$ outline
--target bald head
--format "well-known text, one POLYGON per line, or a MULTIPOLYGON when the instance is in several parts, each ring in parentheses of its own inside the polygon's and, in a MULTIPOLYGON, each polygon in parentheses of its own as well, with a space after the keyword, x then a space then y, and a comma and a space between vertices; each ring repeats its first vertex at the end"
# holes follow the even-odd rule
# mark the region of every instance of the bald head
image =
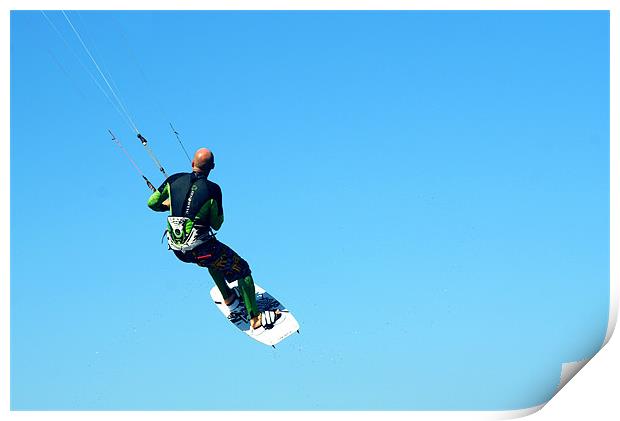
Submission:
POLYGON ((214 166, 214 155, 209 149, 205 148, 199 148, 195 153, 192 163, 192 168, 194 172, 200 172, 209 173, 214 166))

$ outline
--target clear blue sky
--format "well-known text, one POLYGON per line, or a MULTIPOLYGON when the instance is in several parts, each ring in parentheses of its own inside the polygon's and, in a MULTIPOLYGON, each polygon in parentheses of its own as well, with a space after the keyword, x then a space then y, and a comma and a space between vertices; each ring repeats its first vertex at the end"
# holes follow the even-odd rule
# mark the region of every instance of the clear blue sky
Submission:
POLYGON ((160 242, 165 217, 146 208, 148 189, 106 133, 111 128, 155 185, 163 180, 134 135, 79 63, 95 70, 59 11, 48 15, 69 43, 56 34, 39 12, 13 12, 11 19, 11 404, 13 409, 204 409, 495 410, 529 407, 549 399, 559 381, 561 363, 592 356, 602 343, 607 325, 609 297, 609 15, 605 12, 69 12, 70 17, 100 64, 110 75, 130 113, 169 173, 188 170, 188 162, 167 126, 172 121, 190 151, 206 145, 215 152, 217 166, 211 178, 222 186, 226 219, 219 237, 249 261, 256 281, 285 302, 300 321, 302 334, 286 339, 276 351, 250 340, 228 324, 208 298, 212 282, 206 270, 179 262, 160 242))

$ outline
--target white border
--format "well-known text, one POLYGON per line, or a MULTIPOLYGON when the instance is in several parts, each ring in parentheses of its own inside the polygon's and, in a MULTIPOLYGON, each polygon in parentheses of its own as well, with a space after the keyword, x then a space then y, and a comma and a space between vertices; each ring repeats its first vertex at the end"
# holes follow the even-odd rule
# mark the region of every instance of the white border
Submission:
MULTIPOLYGON (((613 1, 585 1, 581 0, 563 1, 502 1, 498 0, 456 1, 348 1, 328 2, 323 0, 311 1, 245 1, 235 0, 223 2, 184 0, 174 2, 161 0, 145 1, 113 0, 105 1, 97 0, 89 2, 77 1, 8 0, 3 3, 5 13, 2 15, 3 41, 0 48, 6 64, 10 56, 10 10, 67 9, 92 10, 106 9, 127 10, 149 9, 154 10, 275 10, 449 10, 611 10, 611 45, 610 162, 610 315, 605 341, 605 346, 609 341, 616 326, 618 310, 618 298, 617 263, 620 259, 617 242, 618 234, 618 178, 619 158, 617 117, 618 113, 618 35, 619 20, 617 15, 620 10, 613 1)), ((2 341, 0 370, 3 392, 2 409, 12 417, 35 419, 43 418, 62 419, 107 419, 111 414, 107 412, 9 412, 10 361, 9 357, 10 335, 10 289, 8 280, 10 275, 10 243, 5 240, 2 244, 1 270, 3 275, 1 306, 2 341)), ((367 416, 395 419, 510 419, 534 413, 545 405, 514 411, 461 411, 369 412, 256 412, 251 414, 252 419, 313 419, 318 416, 340 418, 344 415, 367 416)), ((9 124, 10 90, 9 66, 4 65, 3 106, 0 123, 5 132, 0 161, 4 197, 10 197, 10 128, 9 124)), ((113 416, 134 419, 205 419, 205 412, 133 412, 115 412, 113 416)), ((588 361, 563 364, 562 380, 558 392, 588 361)), ((243 412, 208 412, 209 417, 242 417, 250 415, 243 412)), ((9 206, 2 207, 2 221, 10 221, 9 206)), ((616 414, 619 404, 614 404, 616 414)))
POLYGON ((111 0, 107 1, 97 0, 86 2, 78 0, 9 0, 4 2, 8 5, 7 10, 37 10, 41 9, 90 10, 609 10, 613 9, 614 0, 472 0, 408 0, 340 0, 334 1, 314 0, 228 0, 224 1, 202 0, 180 0, 176 1, 162 0, 111 0))
POLYGON ((618 77, 620 70, 619 61, 620 13, 620 6, 610 12, 610 279, 610 316, 604 346, 608 343, 615 329, 618 316, 618 306, 620 298, 619 284, 617 276, 620 257, 618 246, 618 239, 619 229, 617 216, 619 208, 618 197, 619 187, 620 152, 619 143, 618 119, 620 112, 618 106, 619 90, 618 77))

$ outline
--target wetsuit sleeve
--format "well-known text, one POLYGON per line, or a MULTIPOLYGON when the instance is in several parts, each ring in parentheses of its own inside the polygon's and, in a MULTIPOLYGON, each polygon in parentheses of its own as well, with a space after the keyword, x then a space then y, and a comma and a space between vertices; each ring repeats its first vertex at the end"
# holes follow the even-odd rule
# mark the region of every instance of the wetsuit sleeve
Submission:
POLYGON ((213 184, 211 198, 202 206, 195 218, 195 224, 209 225, 209 227, 215 230, 219 230, 224 220, 221 189, 217 185, 213 184))
POLYGON ((210 221, 211 227, 215 230, 219 230, 224 220, 223 206, 222 203, 222 194, 221 190, 218 186, 214 193, 214 198, 212 199, 214 202, 210 210, 210 221))
POLYGON ((149 198, 147 204, 149 208, 155 211, 160 212, 164 212, 170 210, 162 205, 164 201, 169 198, 169 191, 170 189, 169 184, 167 179, 149 198))

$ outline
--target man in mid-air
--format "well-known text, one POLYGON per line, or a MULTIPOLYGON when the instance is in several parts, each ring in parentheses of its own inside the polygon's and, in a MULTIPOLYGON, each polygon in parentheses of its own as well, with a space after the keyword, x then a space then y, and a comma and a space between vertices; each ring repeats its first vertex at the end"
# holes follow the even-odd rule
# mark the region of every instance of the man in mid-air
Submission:
POLYGON ((281 315, 278 311, 259 312, 257 307, 254 283, 248 263, 229 247, 216 239, 213 231, 220 228, 224 220, 221 188, 207 178, 215 166, 213 153, 205 147, 197 150, 192 161, 192 172, 172 174, 148 199, 148 207, 155 211, 162 212, 169 211, 167 230, 168 244, 178 258, 187 263, 194 263, 208 269, 226 304, 231 312, 230 318, 249 315, 250 328, 254 329, 263 328, 270 329, 281 315), (228 284, 238 280, 238 286, 232 289, 228 284))

